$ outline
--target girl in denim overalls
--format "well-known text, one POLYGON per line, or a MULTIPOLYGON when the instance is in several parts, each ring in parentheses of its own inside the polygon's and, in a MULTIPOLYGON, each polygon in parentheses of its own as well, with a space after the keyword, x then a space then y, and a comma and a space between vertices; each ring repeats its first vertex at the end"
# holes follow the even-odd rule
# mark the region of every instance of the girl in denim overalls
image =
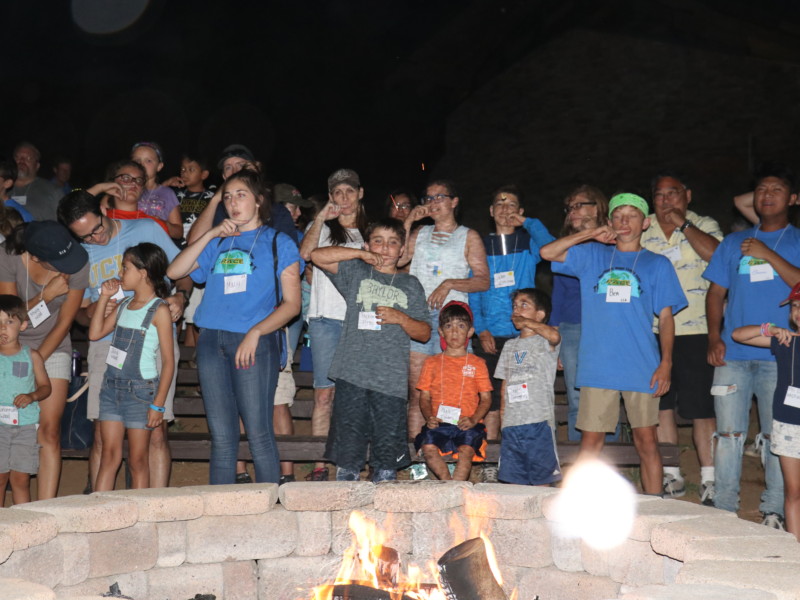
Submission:
POLYGON ((162 423, 165 403, 174 368, 172 319, 164 299, 170 293, 166 280, 167 257, 161 248, 152 243, 143 243, 126 249, 122 260, 121 280, 114 279, 103 282, 97 306, 90 323, 89 338, 96 341, 114 331, 112 344, 106 361, 108 365, 100 396, 99 425, 103 446, 95 491, 112 490, 122 458, 123 439, 127 430, 129 449, 128 462, 134 488, 149 488, 149 446, 151 430, 162 423), (123 291, 134 291, 134 296, 125 298, 105 316, 109 301, 123 291), (156 366, 156 354, 160 350, 162 363, 160 378, 156 366))

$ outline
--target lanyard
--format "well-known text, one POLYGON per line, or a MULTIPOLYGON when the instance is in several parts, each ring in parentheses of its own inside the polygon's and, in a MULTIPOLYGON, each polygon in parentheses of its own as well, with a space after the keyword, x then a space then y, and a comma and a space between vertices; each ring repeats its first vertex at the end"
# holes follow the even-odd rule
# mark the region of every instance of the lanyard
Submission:
MULTIPOLYGON (((30 275, 29 274, 30 254, 28 253, 26 261, 25 269, 26 273, 25 296, 25 302, 27 303, 30 298, 31 298, 28 293, 30 275)), ((34 294, 34 298, 38 295, 40 296, 40 301, 43 301, 43 293, 45 288, 50 282, 54 276, 51 271, 50 277, 47 280, 42 286, 41 291, 37 294, 34 294)))
MULTIPOLYGON (((633 273, 635 273, 635 267, 641 252, 641 247, 639 251, 638 250, 633 265, 630 270, 633 273)), ((615 256, 616 250, 616 245, 613 249, 612 254, 609 270, 613 270, 613 261, 615 256)))
MULTIPOLYGON (((444 376, 444 353, 442 353, 440 363, 440 397, 441 399, 440 404, 444 404, 443 384, 444 376)), ((467 353, 465 357, 465 362, 463 368, 462 366, 461 383, 458 407, 461 408, 461 406, 463 395, 463 391, 465 376, 463 372, 464 367, 469 366, 468 365, 469 357, 469 353, 467 353)))
MULTIPOLYGON (((512 253, 512 260, 511 271, 514 271, 516 259, 516 254, 518 235, 510 234, 514 236, 514 245, 512 253)), ((492 268, 494 273, 497 273, 496 262, 494 247, 494 239, 499 236, 490 237, 492 248, 492 268)), ((506 234, 501 234, 499 235, 501 243, 502 255, 507 255, 506 234)))
MULTIPOLYGON (((776 251, 776 249, 782 238, 790 226, 787 223, 787 225, 783 230, 781 234, 772 249, 774 251, 776 251)), ((760 224, 759 224, 754 227, 754 239, 758 239, 757 235, 760 228, 760 224)))

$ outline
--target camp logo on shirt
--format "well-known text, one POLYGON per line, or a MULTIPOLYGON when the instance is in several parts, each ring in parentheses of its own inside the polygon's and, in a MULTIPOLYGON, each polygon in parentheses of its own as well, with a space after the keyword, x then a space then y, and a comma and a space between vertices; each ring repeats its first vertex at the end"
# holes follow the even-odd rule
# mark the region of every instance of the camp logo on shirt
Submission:
POLYGON ((639 277, 632 272, 626 269, 615 268, 606 271, 601 275, 595 288, 596 293, 605 296, 609 286, 631 286, 631 297, 640 297, 642 292, 639 277))
POLYGON ((233 249, 220 253, 215 263, 213 272, 217 274, 231 275, 232 274, 252 274, 256 267, 253 263, 252 258, 247 251, 237 249, 233 249))
MULTIPOLYGON (((743 275, 749 275, 751 267, 763 264, 767 264, 768 261, 762 259, 758 259, 751 256, 742 256, 739 262, 738 274, 743 275)), ((777 273, 773 270, 773 277, 777 278, 777 273)))
POLYGON ((372 311, 377 306, 385 306, 390 307, 408 309, 408 301, 406 293, 399 289, 390 285, 386 285, 372 279, 364 279, 360 283, 356 299, 357 304, 363 305, 363 311, 372 311))

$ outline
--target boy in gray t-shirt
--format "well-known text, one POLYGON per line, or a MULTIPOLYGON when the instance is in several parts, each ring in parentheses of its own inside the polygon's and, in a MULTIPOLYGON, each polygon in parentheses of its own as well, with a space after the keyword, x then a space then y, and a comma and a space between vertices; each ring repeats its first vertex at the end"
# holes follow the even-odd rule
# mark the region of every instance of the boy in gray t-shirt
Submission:
POLYGON ((512 296, 512 322, 520 332, 520 337, 509 340, 505 345, 498 361, 494 377, 503 381, 501 413, 502 435, 498 479, 503 482, 531 485, 548 485, 562 478, 556 450, 554 408, 554 385, 561 339, 558 329, 546 324, 551 310, 551 301, 547 294, 537 289, 527 288, 518 290, 512 296))
POLYGON ((323 270, 346 301, 347 309, 342 332, 328 375, 337 385, 326 457, 337 465, 337 480, 358 480, 370 445, 370 461, 374 469, 373 482, 396 479, 396 471, 410 464, 407 428, 407 384, 410 338, 424 343, 430 336, 426 298, 422 287, 416 277, 398 271, 396 265, 404 249, 405 231, 401 222, 394 219, 384 219, 367 227, 365 250, 336 246, 315 249, 311 255, 313 263, 323 270))

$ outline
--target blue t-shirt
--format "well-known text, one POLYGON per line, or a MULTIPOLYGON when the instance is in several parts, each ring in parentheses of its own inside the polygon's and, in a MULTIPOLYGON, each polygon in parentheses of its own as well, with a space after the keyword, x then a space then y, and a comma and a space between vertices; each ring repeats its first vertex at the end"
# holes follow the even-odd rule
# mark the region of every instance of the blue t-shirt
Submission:
POLYGON ((576 324, 581 324, 581 294, 579 280, 573 277, 559 274, 554 274, 553 281, 552 310, 549 322, 554 326, 558 326, 563 323, 576 324))
POLYGON ((656 388, 650 386, 650 380, 660 361, 660 350, 652 328, 653 317, 669 306, 674 314, 688 305, 673 267, 667 258, 643 249, 637 252, 618 252, 614 246, 591 242, 570 248, 564 263, 552 262, 552 271, 576 277, 580 280, 582 304, 582 327, 578 362, 577 387, 591 387, 614 390, 653 393, 656 388), (630 302, 607 302, 607 292, 612 294, 620 288, 629 288, 630 302))
POLYGON ((771 322, 783 327, 788 322, 789 306, 779 307, 780 303, 787 298, 791 290, 772 268, 772 280, 751 282, 751 267, 764 262, 741 254, 741 244, 746 238, 755 237, 790 263, 800 266, 800 230, 790 225, 783 229, 771 232, 763 232, 755 228, 730 234, 720 243, 703 274, 704 278, 726 289, 728 294, 722 333, 722 339, 726 346, 725 360, 757 360, 774 361, 774 357, 768 348, 761 348, 735 342, 731 336, 733 330, 741 326, 771 322))
POLYGON ((794 407, 784 403, 788 386, 800 387, 800 342, 797 337, 793 337, 788 347, 779 344, 777 338, 772 337, 771 346, 768 350, 773 354, 777 364, 777 382, 773 402, 773 419, 787 424, 800 425, 800 408, 794 407), (793 346, 794 348, 794 363, 793 359, 793 346))
POLYGON ((17 211, 25 224, 34 220, 32 214, 16 201, 13 199, 9 199, 4 202, 5 207, 12 208, 17 211))
POLYGON ((263 226, 234 237, 212 239, 197 259, 199 267, 190 274, 194 282, 206 284, 204 296, 195 313, 195 323, 198 327, 242 333, 248 332, 253 326, 267 317, 276 307, 275 274, 273 266, 272 239, 277 234, 278 264, 278 277, 291 264, 300 262, 298 247, 291 238, 267 226, 263 226), (232 278, 246 276, 245 291, 225 294, 226 278, 230 277, 229 283, 242 280, 232 278))

